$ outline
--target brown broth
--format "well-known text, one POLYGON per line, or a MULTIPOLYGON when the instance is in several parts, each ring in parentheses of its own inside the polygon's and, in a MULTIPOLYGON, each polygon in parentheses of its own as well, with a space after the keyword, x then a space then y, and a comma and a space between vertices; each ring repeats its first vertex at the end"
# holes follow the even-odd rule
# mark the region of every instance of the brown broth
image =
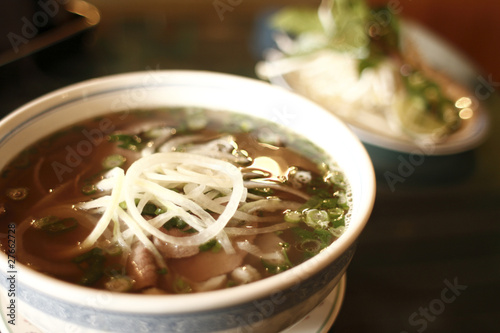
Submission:
MULTIPOLYGON (((75 247, 90 233, 99 216, 72 209, 72 205, 98 197, 101 193, 87 195, 82 193, 82 188, 87 184, 94 184, 102 177, 103 171, 102 161, 109 155, 118 153, 126 157, 125 169, 141 155, 136 151, 118 147, 123 142, 110 142, 110 135, 118 133, 129 135, 141 133, 142 141, 139 147, 146 141, 143 129, 151 126, 172 128, 173 138, 185 135, 201 135, 204 141, 221 136, 221 132, 233 135, 237 148, 252 158, 251 162, 241 168, 267 169, 273 173, 267 180, 283 183, 289 181, 291 167, 310 171, 319 182, 314 188, 329 192, 331 197, 336 197, 335 192, 341 191, 344 195, 347 189, 342 177, 338 175, 339 183, 323 182, 326 172, 318 165, 326 158, 322 151, 302 138, 268 122, 226 112, 195 109, 194 115, 189 109, 168 109, 126 113, 116 113, 85 121, 50 136, 25 150, 4 168, 0 182, 1 195, 0 202, 0 232, 6 232, 8 224, 15 223, 17 227, 17 260, 40 271, 66 281, 78 283, 82 276, 82 270, 70 259, 60 254, 75 247), (75 229, 59 233, 49 233, 32 227, 32 221, 49 215, 64 218, 73 216, 79 221, 75 229), (28 188, 28 196, 22 200, 13 200, 5 194, 11 188, 28 188), (190 122, 197 117, 207 122, 199 129, 190 128, 190 122), (260 141, 263 131, 269 139, 277 135, 280 139, 264 143, 260 141)), ((166 259, 168 272, 159 276, 155 287, 167 293, 192 292, 195 284, 202 281, 192 281, 203 274, 203 260, 215 265, 233 260, 222 251, 216 252, 210 250, 188 258, 178 259, 166 259), (184 272, 191 277, 186 278, 184 272)), ((298 236, 291 228, 277 234, 286 246, 287 257, 292 267, 311 257, 300 248, 318 245, 314 242, 297 241, 298 236)), ((241 262, 237 266, 250 265, 257 269, 262 278, 272 275, 290 267, 286 266, 263 264, 262 259, 243 253, 241 262)), ((286 192, 277 190, 271 194, 285 200, 307 201, 286 192)), ((106 254, 104 267, 118 267, 120 256, 115 257, 106 254)), ((89 286, 102 289, 109 278, 105 275, 89 286)), ((262 236, 253 237, 241 236, 238 240, 247 239, 258 244, 262 236)), ((300 222, 301 229, 313 234, 313 229, 300 222)), ((225 285, 235 285, 229 274, 225 285)), ((7 242, 3 239, 0 244, 3 250, 7 249, 7 242)), ((283 212, 271 213, 265 212, 261 214, 283 215, 283 212)), ((349 209, 343 206, 344 217, 349 209)), ((336 238, 330 237, 328 244, 336 238)), ((81 266, 86 269, 87 262, 81 266)), ((241 258, 233 258, 236 262, 241 258)))

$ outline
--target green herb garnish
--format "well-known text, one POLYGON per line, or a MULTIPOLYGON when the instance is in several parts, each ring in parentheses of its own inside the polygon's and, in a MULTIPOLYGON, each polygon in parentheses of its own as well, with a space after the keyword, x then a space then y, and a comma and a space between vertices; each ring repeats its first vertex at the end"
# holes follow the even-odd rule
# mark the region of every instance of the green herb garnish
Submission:
POLYGON ((203 252, 211 251, 217 253, 215 252, 219 252, 222 247, 220 243, 215 239, 213 239, 201 245, 200 244, 199 249, 202 253, 203 252))
POLYGON ((44 231, 48 233, 54 234, 68 231, 72 230, 77 227, 78 221, 74 218, 64 218, 62 219, 58 217, 54 216, 48 216, 32 221, 32 226, 36 229, 44 231))
POLYGON ((78 265, 84 272, 82 277, 80 278, 79 283, 83 285, 88 286, 93 284, 99 280, 104 274, 104 264, 106 259, 103 253, 103 250, 99 248, 93 248, 93 249, 74 258, 72 261, 78 265))
POLYGON ((118 147, 134 151, 139 151, 142 147, 142 140, 139 136, 135 135, 119 134, 113 134, 108 137, 109 142, 116 142, 118 143, 118 147))

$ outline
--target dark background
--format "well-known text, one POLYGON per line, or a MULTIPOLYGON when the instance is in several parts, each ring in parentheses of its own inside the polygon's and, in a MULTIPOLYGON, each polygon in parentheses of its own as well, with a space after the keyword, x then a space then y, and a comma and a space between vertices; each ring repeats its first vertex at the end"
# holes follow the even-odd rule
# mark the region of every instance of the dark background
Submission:
MULTIPOLYGON (((494 89, 500 86, 499 40, 500 32, 500 2, 493 0, 439 0, 394 0, 403 17, 420 22, 454 46, 477 66, 477 75, 469 85, 474 89, 482 89, 481 99, 491 114, 491 132, 486 142, 474 150, 450 156, 423 156, 423 163, 414 169, 408 177, 391 189, 383 175, 388 171, 397 173, 402 160, 410 160, 408 155, 367 146, 377 173, 377 197, 371 218, 359 241, 358 250, 347 273, 347 290, 341 311, 330 332, 498 332, 500 312, 500 174, 499 99, 494 89), (458 285, 452 294, 449 285, 458 285)), ((101 13, 100 22, 96 27, 81 21, 75 31, 81 32, 40 51, 0 66, 0 115, 4 116, 21 105, 52 90, 86 79, 117 73, 157 69, 198 69, 224 72, 255 77, 254 66, 259 59, 264 45, 262 23, 268 13, 285 4, 317 5, 319 1, 251 0, 219 0, 231 7, 220 17, 215 9, 215 1, 189 0, 141 1, 93 0, 101 13)), ((21 29, 22 17, 28 17, 41 8, 31 8, 34 2, 2 0, 0 7, 0 37, 21 29)), ((41 29, 63 35, 70 23, 80 19, 71 15, 60 15, 41 29)), ((9 51, 10 46, 3 38, 2 51, 9 51)), ((26 44, 33 47, 36 36, 26 44)), ((374 5, 386 1, 369 1, 374 5)))

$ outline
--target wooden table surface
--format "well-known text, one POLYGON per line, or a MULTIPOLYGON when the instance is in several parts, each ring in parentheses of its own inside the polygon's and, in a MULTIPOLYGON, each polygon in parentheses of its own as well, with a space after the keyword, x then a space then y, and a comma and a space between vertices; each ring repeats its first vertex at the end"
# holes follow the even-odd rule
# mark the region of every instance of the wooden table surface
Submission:
MULTIPOLYGON (((500 101, 494 89, 500 86, 499 44, 500 24, 496 17, 500 12, 500 2, 493 0, 474 1, 392 0, 402 16, 419 22, 441 36, 478 65, 479 70, 472 86, 488 93, 481 99, 491 113, 491 133, 486 142, 474 150, 445 157, 424 156, 424 161, 392 190, 383 174, 388 171, 396 172, 407 155, 367 146, 377 173, 377 197, 372 216, 359 241, 358 249, 347 273, 347 288, 342 309, 330 332, 341 333, 364 332, 498 332, 500 312, 500 143, 500 101)), ((101 22, 95 32, 74 43, 66 43, 0 68, 0 114, 5 115, 20 105, 51 90, 92 77, 137 70, 182 68, 220 71, 255 77, 254 65, 260 59, 259 26, 266 13, 287 3, 314 4, 318 1, 253 0, 231 1, 234 5, 221 17, 214 9, 214 1, 174 0, 167 1, 93 0, 101 10, 101 22)), ((383 1, 370 1, 375 5, 383 1)))

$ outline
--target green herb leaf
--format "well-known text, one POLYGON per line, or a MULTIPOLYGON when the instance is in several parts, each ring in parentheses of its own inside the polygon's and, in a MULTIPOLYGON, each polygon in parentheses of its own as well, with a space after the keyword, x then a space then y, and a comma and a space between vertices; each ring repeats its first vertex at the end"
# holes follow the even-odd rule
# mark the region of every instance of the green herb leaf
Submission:
POLYGON ((169 230, 173 228, 181 229, 181 230, 187 227, 188 225, 183 219, 177 216, 176 216, 174 217, 173 217, 165 223, 163 224, 163 228, 169 230))
POLYGON ((217 253, 215 252, 219 252, 222 247, 220 243, 215 239, 213 239, 201 245, 200 244, 199 249, 202 253, 203 252, 211 251, 217 253))

